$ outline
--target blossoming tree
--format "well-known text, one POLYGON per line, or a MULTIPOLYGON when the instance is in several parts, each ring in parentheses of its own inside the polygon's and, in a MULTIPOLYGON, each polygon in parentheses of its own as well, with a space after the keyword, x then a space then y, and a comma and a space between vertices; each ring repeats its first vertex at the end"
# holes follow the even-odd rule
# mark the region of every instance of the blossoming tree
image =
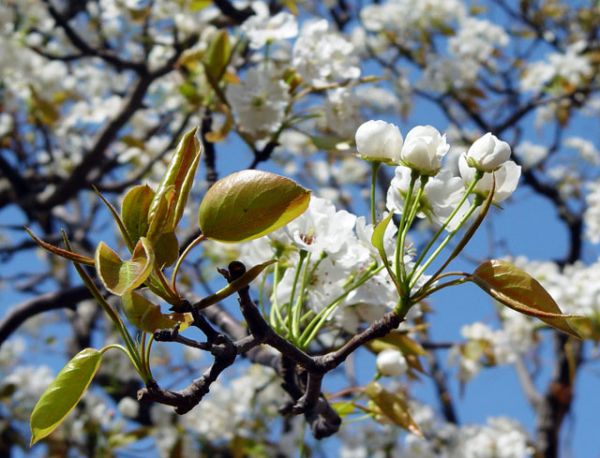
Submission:
MULTIPOLYGON (((0 5, 0 241, 2 302, 0 320, 0 455, 44 454, 48 456, 338 456, 557 457, 568 448, 564 419, 575 414, 576 382, 593 379, 596 343, 600 340, 599 265, 592 246, 600 241, 600 205, 598 132, 600 45, 600 7, 597 1, 488 0, 474 5, 460 0, 314 1, 144 0, 7 0, 0 5), (507 409, 478 423, 461 421, 461 395, 485 373, 517 373, 524 404, 516 413, 507 409), (467 282, 477 287, 480 315, 467 313, 442 341, 438 330, 455 323, 457 298, 467 282), (513 251, 511 240, 530 232, 537 244, 513 251), (514 208, 526 208, 527 217, 517 217, 514 208)), ((485 395, 501 397, 505 388, 491 379, 485 395)), ((593 441, 591 429, 575 424, 581 443, 593 441)), ((576 392, 593 407, 594 392, 576 392)))

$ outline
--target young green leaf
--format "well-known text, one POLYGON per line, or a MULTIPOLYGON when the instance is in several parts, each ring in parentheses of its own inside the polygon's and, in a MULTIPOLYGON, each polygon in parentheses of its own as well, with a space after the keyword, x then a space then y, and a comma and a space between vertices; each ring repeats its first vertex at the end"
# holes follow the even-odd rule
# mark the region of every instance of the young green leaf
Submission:
POLYGON ((553 327, 579 339, 580 337, 570 325, 568 320, 577 316, 563 314, 559 307, 554 300, 538 281, 522 270, 506 261, 498 260, 490 260, 481 264, 468 279, 476 284, 497 301, 521 313, 536 317, 553 327))
POLYGON ((140 330, 151 333, 159 329, 170 329, 179 323, 183 323, 187 326, 192 320, 191 314, 173 313, 164 315, 161 311, 160 306, 153 303, 140 294, 135 292, 125 293, 121 298, 124 312, 130 322, 140 330))
POLYGON ((140 185, 132 188, 127 192, 123 200, 121 208, 121 218, 133 243, 136 244, 140 237, 144 237, 148 234, 149 224, 148 217, 151 204, 154 198, 155 192, 147 185, 140 185))
POLYGON ((101 352, 92 348, 86 348, 73 357, 64 367, 42 395, 33 410, 30 420, 30 425, 32 434, 30 446, 52 433, 62 422, 79 401, 88 387, 99 367, 102 356, 101 352))
POLYGON ((148 216, 148 220, 151 225, 156 215, 158 207, 162 198, 167 195, 169 189, 172 187, 175 191, 174 202, 174 206, 169 205, 169 211, 167 219, 170 230, 173 230, 181 218, 183 213, 201 155, 201 145, 196 136, 197 128, 193 128, 183 136, 171 160, 151 203, 148 216))
POLYGON ((292 180, 272 173, 254 170, 244 170, 221 179, 210 188, 204 197, 199 210, 199 225, 204 235, 215 240, 223 242, 239 242, 254 239, 267 234, 285 225, 303 213, 308 206, 310 199, 310 192, 292 180))
POLYGON ((155 259, 153 250, 147 238, 143 237, 139 239, 134 250, 130 261, 123 261, 110 247, 101 241, 97 248, 95 258, 95 264, 99 277, 107 290, 119 296, 131 291, 143 284, 150 274, 154 265, 155 259))
POLYGON ((217 84, 224 74, 231 57, 232 48, 226 28, 215 33, 204 56, 203 62, 206 74, 212 84, 217 84))

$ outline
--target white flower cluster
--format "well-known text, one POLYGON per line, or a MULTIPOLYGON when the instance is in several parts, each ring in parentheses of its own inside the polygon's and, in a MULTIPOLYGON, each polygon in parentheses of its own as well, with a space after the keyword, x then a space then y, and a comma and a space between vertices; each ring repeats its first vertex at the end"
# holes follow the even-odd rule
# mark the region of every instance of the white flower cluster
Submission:
MULTIPOLYGON (((249 439, 259 439, 256 435, 261 432, 268 434, 267 422, 278 417, 278 410, 286 396, 272 370, 260 365, 251 365, 247 370, 227 384, 219 380, 211 385, 210 393, 194 410, 180 419, 183 425, 192 435, 198 435, 201 442, 206 442, 217 444, 231 441, 235 437, 245 437, 249 439), (263 428, 257 428, 257 421, 264 421, 263 428)), ((295 448, 293 442, 283 433, 278 448, 279 452, 287 456, 295 448)))
POLYGON ((586 237, 593 243, 600 243, 600 181, 596 181, 588 185, 588 193, 586 197, 586 209, 584 215, 584 219, 586 227, 586 237))
POLYGON ((412 401, 410 407, 412 416, 423 432, 425 437, 420 437, 413 434, 406 434, 403 441, 397 428, 387 425, 376 427, 363 426, 359 428, 348 426, 341 431, 343 441, 340 456, 344 458, 365 458, 391 456, 417 458, 489 458, 526 458, 534 455, 535 450, 529 442, 527 434, 522 426, 514 420, 504 417, 488 417, 486 424, 480 425, 469 424, 460 426, 446 422, 436 417, 432 408, 412 401))
POLYGON ((409 434, 406 439, 405 448, 409 455, 422 458, 431 458, 443 456, 449 458, 481 458, 485 457, 506 458, 524 458, 533 456, 535 450, 529 442, 527 434, 521 425, 511 419, 504 417, 496 417, 488 418, 486 425, 468 425, 458 426, 436 419, 431 407, 415 404, 411 406, 414 418, 422 428, 425 438, 409 434))
MULTIPOLYGON (((385 271, 379 271, 360 287, 346 294, 350 280, 366 273, 377 261, 377 253, 371 243, 373 226, 366 223, 364 217, 358 217, 344 210, 337 211, 330 201, 316 197, 312 197, 307 211, 285 227, 264 237, 242 245, 240 259, 248 265, 254 265, 274 257, 277 251, 283 253, 285 265, 289 265, 275 286, 272 300, 279 304, 288 303, 298 275, 300 250, 310 254, 308 265, 302 270, 311 274, 306 280, 307 288, 305 300, 309 308, 317 313, 333 303, 339 303, 332 316, 337 324, 350 332, 355 332, 359 324, 372 322, 391 309, 397 302, 397 292, 385 271)), ((386 231, 385 240, 388 253, 393 253, 394 226, 390 225, 386 231)), ((405 256, 404 262, 409 266, 412 259, 411 252, 405 256)))
POLYGON ((510 160, 511 150, 508 144, 489 133, 476 140, 468 150, 460 156, 459 163, 460 177, 455 176, 450 168, 442 168, 442 162, 450 147, 446 141, 446 137, 431 126, 417 126, 410 131, 404 140, 397 126, 381 121, 368 121, 359 127, 356 134, 356 143, 358 155, 364 159, 392 164, 403 164, 397 167, 387 197, 387 206, 389 210, 401 214, 404 208, 404 202, 415 173, 427 179, 423 191, 421 210, 418 216, 422 218, 426 216, 440 226, 447 222, 449 230, 455 229, 469 207, 461 204, 467 187, 476 181, 472 191, 484 198, 488 195, 495 181, 495 190, 493 200, 496 204, 506 199, 515 191, 522 168, 510 160), (452 221, 446 221, 453 215, 452 221))
POLYGON ((318 20, 316 21, 309 21, 304 24, 294 46, 293 51, 292 65, 307 85, 311 85, 317 87, 326 85, 330 83, 355 79, 359 77, 361 72, 358 59, 353 44, 337 33, 330 30, 328 20, 318 20))
POLYGON ((540 92, 548 85, 554 82, 555 79, 559 79, 563 82, 573 86, 578 84, 584 79, 593 75, 593 68, 588 58, 583 53, 586 46, 586 41, 580 41, 569 46, 564 53, 551 53, 545 60, 528 64, 521 79, 521 90, 526 91, 540 92))

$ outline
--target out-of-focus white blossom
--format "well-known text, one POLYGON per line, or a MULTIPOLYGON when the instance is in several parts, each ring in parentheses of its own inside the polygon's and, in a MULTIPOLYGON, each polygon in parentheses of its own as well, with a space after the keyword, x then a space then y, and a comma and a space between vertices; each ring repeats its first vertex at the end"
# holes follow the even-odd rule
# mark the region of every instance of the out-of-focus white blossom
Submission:
POLYGON ((323 120, 325 128, 332 131, 340 137, 344 139, 351 139, 362 120, 360 112, 360 101, 351 88, 346 87, 342 88, 337 88, 328 92, 326 101, 324 107, 325 116, 323 120))
POLYGON ((591 76, 593 69, 588 58, 582 53, 586 46, 586 41, 579 41, 569 46, 564 53, 552 53, 543 61, 530 63, 526 68, 523 76, 521 80, 521 89, 525 91, 530 91, 539 92, 556 78, 560 78, 570 85, 576 85, 580 83, 582 79, 591 76))
POLYGON ((291 13, 283 11, 271 16, 265 4, 257 3, 266 7, 250 17, 240 27, 241 31, 246 34, 250 41, 250 47, 253 49, 261 49, 265 44, 295 37, 298 33, 298 27, 296 19, 291 13))
POLYGON ((515 148, 515 152, 519 158, 525 170, 536 166, 546 158, 548 154, 548 148, 542 145, 535 144, 528 141, 524 141, 515 148))
POLYGON ((590 141, 580 137, 570 137, 564 140, 564 145, 576 150, 580 155, 582 159, 589 163, 593 165, 600 165, 600 153, 593 143, 590 141))
POLYGON ((586 228, 585 231, 586 237, 593 243, 600 243, 600 182, 596 181, 588 185, 588 193, 586 197, 586 209, 584 215, 584 220, 586 228))
POLYGON ((381 375, 395 377, 403 375, 408 370, 408 364, 402 353, 394 349, 386 349, 377 354, 376 363, 377 369, 381 375))
POLYGON ((462 20, 458 33, 449 39, 448 45, 451 52, 458 58, 462 60, 467 59, 472 59, 478 62, 490 64, 494 51, 499 48, 507 45, 509 41, 508 36, 503 28, 486 20, 469 17, 462 20))
POLYGON ((294 47, 292 64, 306 84, 318 87, 334 82, 356 79, 360 76, 360 69, 357 56, 353 45, 342 36, 329 30, 329 24, 327 20, 307 21, 302 28, 294 47))
POLYGON ((277 74, 273 72, 270 66, 252 67, 246 74, 244 80, 239 84, 229 85, 226 92, 227 98, 231 104, 234 116, 241 129, 258 137, 262 137, 279 129, 284 119, 286 109, 289 99, 288 87, 277 74))

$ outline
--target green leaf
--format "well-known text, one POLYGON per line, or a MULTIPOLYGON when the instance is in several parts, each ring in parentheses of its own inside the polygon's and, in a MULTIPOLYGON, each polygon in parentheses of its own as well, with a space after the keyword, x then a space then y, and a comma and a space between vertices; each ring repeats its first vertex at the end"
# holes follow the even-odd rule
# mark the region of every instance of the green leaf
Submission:
POLYGON ((372 234, 371 241, 372 245, 376 248, 383 260, 388 258, 385 252, 384 241, 384 237, 387 227, 392 219, 394 214, 391 211, 385 218, 378 222, 374 229, 372 234))
POLYGON ((64 258, 75 262, 81 264, 92 266, 94 265, 94 261, 92 258, 75 253, 69 250, 62 249, 46 242, 40 239, 29 229, 25 227, 24 229, 33 240, 42 248, 52 253, 64 258))
POLYGON ((167 314, 163 314, 159 305, 153 303, 137 292, 125 293, 121 298, 124 312, 130 322, 140 330, 151 333, 159 329, 170 329, 179 323, 183 323, 187 326, 192 320, 191 314, 173 313, 167 314))
POLYGON ((174 186, 169 186, 165 191, 165 193, 159 198, 157 206, 151 216, 149 214, 149 227, 147 233, 147 238, 154 242, 164 233, 172 232, 174 228, 172 221, 173 210, 175 205, 176 193, 174 186))
POLYGON ((140 185, 132 188, 127 192, 123 200, 121 208, 121 218, 133 243, 136 244, 140 237, 146 237, 149 227, 148 217, 151 204, 154 198, 155 192, 147 185, 140 185))
POLYGON ((186 204, 200 158, 201 154, 201 145, 196 136, 197 128, 193 128, 183 136, 170 162, 166 172, 162 179, 150 206, 148 221, 152 224, 162 197, 167 195, 171 186, 174 190, 174 206, 169 206, 169 212, 167 217, 169 232, 173 230, 181 218, 186 204))
POLYGON ((468 279, 476 284, 497 301, 516 311, 527 315, 536 317, 553 327, 577 338, 581 338, 569 324, 569 320, 578 316, 563 314, 559 307, 554 300, 538 281, 524 271, 505 261, 499 260, 490 260, 481 264, 468 279))
POLYGON ((107 290, 116 295, 120 296, 135 289, 143 284, 152 271, 155 259, 153 250, 147 238, 143 237, 138 241, 134 250, 130 261, 123 261, 110 247, 101 241, 97 248, 95 258, 95 264, 99 277, 107 290))
POLYGON ((275 262, 275 260, 270 260, 254 266, 248 270, 240 277, 230 283, 225 287, 213 294, 202 299, 194 305, 198 311, 218 302, 235 293, 248 285, 267 267, 275 262))
POLYGON ((381 385, 375 382, 370 382, 364 389, 365 394, 367 395, 374 405, 370 410, 381 420, 384 419, 390 421, 416 435, 423 437, 421 430, 410 414, 407 400, 403 395, 385 390, 381 385))
POLYGON ((179 253, 179 247, 178 240, 174 232, 168 232, 160 235, 160 237, 153 244, 157 266, 162 267, 170 266, 178 259, 179 253))
POLYGON ((308 206, 310 199, 310 192, 292 180, 272 173, 254 170, 245 170, 228 176, 216 182, 205 195, 199 210, 199 225, 204 235, 215 240, 225 242, 239 242, 254 239, 267 234, 285 225, 303 213, 308 206))
POLYGON ((227 66, 231 57, 232 49, 231 43, 226 29, 222 29, 214 34, 203 60, 205 70, 208 78, 214 84, 219 82, 225 72, 227 66))
POLYGON ((100 365, 102 353, 94 348, 86 348, 72 358, 43 393, 33 410, 30 421, 30 425, 32 434, 30 446, 52 433, 62 422, 79 401, 90 384, 100 365))

